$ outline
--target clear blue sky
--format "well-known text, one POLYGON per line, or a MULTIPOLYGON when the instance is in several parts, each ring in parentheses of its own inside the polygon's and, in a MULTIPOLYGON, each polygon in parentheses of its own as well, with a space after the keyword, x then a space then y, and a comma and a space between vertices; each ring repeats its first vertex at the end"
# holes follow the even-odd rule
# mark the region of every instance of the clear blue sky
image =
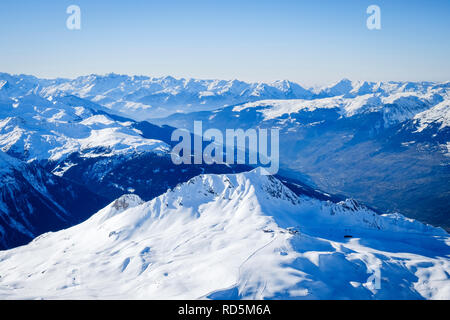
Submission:
POLYGON ((450 0, 411 1, 322 0, 307 1, 295 0, 189 0, 128 0, 124 1, 78 0, 9 0, 0 2, 0 71, 12 73, 25 73, 43 77, 73 77, 84 74, 110 72, 156 76, 168 75, 183 77, 238 79, 250 81, 264 81, 287 79, 306 84, 326 83, 343 78, 371 80, 450 80, 450 0), (366 9, 372 3, 381 7, 382 30, 372 32, 366 28, 366 9), (66 8, 71 4, 80 5, 82 29, 77 32, 66 29, 66 8))

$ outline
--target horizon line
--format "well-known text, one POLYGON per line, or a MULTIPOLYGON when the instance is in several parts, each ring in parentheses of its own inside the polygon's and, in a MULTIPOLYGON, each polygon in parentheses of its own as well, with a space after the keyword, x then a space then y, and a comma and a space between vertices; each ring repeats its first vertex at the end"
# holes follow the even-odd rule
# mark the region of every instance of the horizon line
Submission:
POLYGON ((285 79, 280 79, 269 81, 260 80, 258 81, 254 81, 242 80, 238 78, 218 78, 175 76, 168 74, 167 75, 155 76, 143 74, 132 74, 112 72, 102 73, 91 73, 70 77, 42 77, 29 73, 12 73, 0 71, 0 75, 4 74, 17 77, 22 76, 33 77, 40 80, 60 80, 73 81, 84 77, 95 76, 106 77, 112 75, 130 77, 128 78, 139 77, 151 79, 159 79, 172 78, 178 81, 200 80, 201 81, 225 81, 229 82, 236 81, 242 82, 248 84, 273 84, 279 82, 287 82, 296 84, 304 88, 311 89, 318 86, 332 86, 344 81, 364 83, 364 82, 377 84, 386 83, 439 83, 441 84, 450 82, 450 80, 438 81, 440 80, 377 80, 351 79, 348 77, 343 77, 338 80, 328 82, 324 81, 320 84, 310 85, 303 87, 302 82, 285 79))

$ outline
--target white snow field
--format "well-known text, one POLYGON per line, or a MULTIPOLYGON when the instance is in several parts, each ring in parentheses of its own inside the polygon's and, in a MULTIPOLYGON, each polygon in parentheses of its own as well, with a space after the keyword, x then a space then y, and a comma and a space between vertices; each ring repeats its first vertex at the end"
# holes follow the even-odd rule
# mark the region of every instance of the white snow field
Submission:
POLYGON ((51 99, 44 99, 33 94, 22 97, 0 101, 0 147, 2 151, 21 155, 22 159, 28 161, 48 159, 54 161, 62 160, 74 152, 79 152, 84 157, 92 157, 122 155, 128 155, 143 152, 166 153, 171 149, 167 144, 159 140, 143 138, 140 131, 133 128, 130 122, 113 120, 109 115, 95 114, 94 110, 82 105, 89 103, 85 101, 71 102, 71 97, 65 97, 62 101, 51 99))
POLYGON ((232 175, 200 175, 145 204, 137 195, 124 195, 82 223, 69 229, 42 235, 27 245, 0 253, 0 299, 82 299, 86 298, 121 299, 219 299, 223 298, 262 299, 450 299, 450 237, 445 231, 406 218, 398 214, 379 215, 351 200, 336 204, 294 194, 274 177, 261 175, 259 168, 247 173, 232 175))

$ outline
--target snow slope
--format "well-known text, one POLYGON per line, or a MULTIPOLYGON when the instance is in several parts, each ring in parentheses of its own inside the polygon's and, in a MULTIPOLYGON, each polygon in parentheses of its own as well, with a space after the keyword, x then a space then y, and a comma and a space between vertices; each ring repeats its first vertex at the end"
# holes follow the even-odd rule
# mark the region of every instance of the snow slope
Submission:
POLYGON ((436 125, 439 131, 445 128, 450 127, 450 100, 446 100, 433 107, 414 116, 414 120, 417 126, 417 132, 421 132, 428 127, 432 125, 436 125))
POLYGON ((251 102, 233 107, 233 112, 240 112, 250 108, 261 108, 257 111, 262 113, 264 121, 276 119, 286 115, 294 114, 300 112, 311 112, 320 109, 336 109, 343 117, 351 117, 358 114, 372 112, 382 112, 384 117, 384 121, 387 126, 413 118, 418 114, 428 110, 440 104, 448 110, 448 100, 443 100, 445 95, 438 95, 435 90, 431 90, 423 94, 415 92, 405 92, 395 93, 388 95, 377 93, 373 93, 349 97, 344 95, 308 100, 301 99, 279 100, 266 100, 251 102))
POLYGON ((0 253, 0 298, 52 299, 71 298, 205 299, 232 298, 261 299, 295 298, 302 299, 369 299, 376 298, 449 299, 450 238, 443 230, 427 226, 399 215, 380 216, 351 200, 336 204, 302 196, 298 197, 273 176, 263 176, 256 170, 238 175, 201 175, 148 202, 142 202, 136 195, 124 195, 81 224, 66 230, 44 234, 28 245, 0 253), (371 280, 371 274, 379 274, 381 278, 379 290, 371 280), (350 234, 354 238, 343 238, 350 234))
POLYGON ((143 138, 140 132, 132 127, 132 122, 114 120, 106 114, 99 114, 103 108, 88 101, 68 96, 43 98, 32 93, 12 99, 0 100, 0 147, 2 151, 14 154, 25 160, 62 160, 73 152, 80 152, 86 157, 121 155, 139 152, 166 152, 170 149, 163 141, 143 138))

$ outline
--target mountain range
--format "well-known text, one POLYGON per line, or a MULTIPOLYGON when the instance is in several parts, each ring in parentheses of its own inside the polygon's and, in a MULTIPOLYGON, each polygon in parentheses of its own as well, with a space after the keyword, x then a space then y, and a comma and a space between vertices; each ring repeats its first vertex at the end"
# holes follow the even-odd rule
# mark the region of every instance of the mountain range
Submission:
POLYGON ((81 298, 332 299, 377 299, 382 298, 449 299, 449 288, 449 229, 450 171, 449 82, 370 82, 343 80, 330 86, 306 88, 292 82, 250 83, 239 81, 156 78, 110 74, 85 76, 74 79, 40 79, 33 76, 0 74, 0 251, 0 298, 81 298), (280 173, 275 176, 261 176, 261 170, 247 165, 212 164, 174 165, 171 159, 171 134, 176 127, 192 130, 193 121, 203 121, 203 129, 280 128, 280 173))
POLYGON ((108 203, 123 194, 129 192, 135 192, 144 199, 148 200, 164 192, 175 185, 203 172, 221 173, 246 170, 237 166, 211 165, 176 166, 172 163, 170 155, 171 146, 170 135, 174 128, 153 125, 147 122, 140 122, 106 113, 104 107, 84 99, 69 95, 45 99, 31 91, 19 96, 20 89, 8 85, 0 101, 0 146, 1 165, 0 188, 1 192, 0 207, 0 248, 9 248, 27 243, 43 232, 54 231, 71 226, 84 220, 108 203))
POLYGON ((245 130, 252 128, 278 128, 280 132, 280 163, 284 175, 297 178, 328 192, 350 196, 384 212, 399 212, 416 219, 450 229, 450 213, 448 205, 450 201, 450 142, 450 113, 449 84, 423 83, 413 85, 405 83, 394 88, 384 83, 383 92, 355 94, 361 92, 353 86, 344 86, 346 93, 339 96, 312 99, 264 100, 220 108, 215 110, 173 114, 165 118, 153 119, 153 123, 193 130, 193 121, 202 121, 203 129, 215 128, 224 132, 228 128, 241 128, 245 130))
POLYGON ((165 117, 178 112, 185 112, 208 111, 221 107, 268 99, 303 99, 312 100, 320 98, 343 96, 351 98, 368 94, 389 95, 397 93, 419 93, 424 94, 431 91, 447 91, 450 82, 439 83, 429 82, 377 82, 342 80, 330 85, 308 88, 287 80, 282 80, 269 83, 258 82, 252 83, 236 80, 177 79, 170 76, 162 77, 132 76, 115 74, 99 75, 93 74, 72 79, 41 79, 28 75, 12 75, 0 72, 0 96, 6 92, 10 96, 18 96, 30 93, 34 93, 45 98, 57 96, 75 95, 106 107, 112 113, 140 120, 165 117))

